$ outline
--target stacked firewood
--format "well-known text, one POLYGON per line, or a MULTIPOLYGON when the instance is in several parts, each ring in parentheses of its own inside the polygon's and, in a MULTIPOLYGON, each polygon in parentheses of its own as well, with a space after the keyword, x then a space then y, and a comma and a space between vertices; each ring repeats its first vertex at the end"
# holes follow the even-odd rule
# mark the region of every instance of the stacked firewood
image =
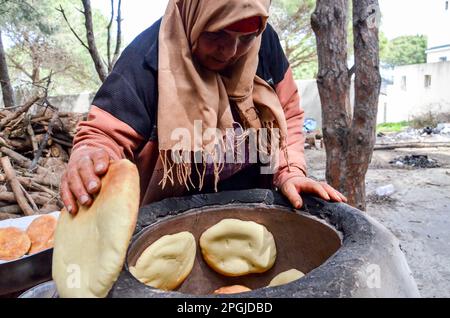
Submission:
POLYGON ((73 140, 78 122, 85 120, 85 114, 60 112, 48 102, 46 98, 34 97, 21 107, 4 109, 0 109, 0 220, 57 211, 62 208, 62 203, 59 197, 59 183, 68 161, 71 152, 73 140))

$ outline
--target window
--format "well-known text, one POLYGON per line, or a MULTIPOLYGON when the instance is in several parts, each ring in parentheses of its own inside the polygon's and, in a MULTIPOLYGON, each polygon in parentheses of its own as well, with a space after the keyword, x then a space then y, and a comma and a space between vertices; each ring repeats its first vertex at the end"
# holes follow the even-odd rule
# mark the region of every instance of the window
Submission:
POLYGON ((401 81, 401 90, 406 91, 406 76, 402 76, 401 81))
POLYGON ((447 57, 445 55, 444 57, 440 57, 439 60, 441 62, 446 62, 447 61, 447 57))
POLYGON ((424 87, 427 88, 431 87, 431 75, 425 75, 424 82, 424 87))

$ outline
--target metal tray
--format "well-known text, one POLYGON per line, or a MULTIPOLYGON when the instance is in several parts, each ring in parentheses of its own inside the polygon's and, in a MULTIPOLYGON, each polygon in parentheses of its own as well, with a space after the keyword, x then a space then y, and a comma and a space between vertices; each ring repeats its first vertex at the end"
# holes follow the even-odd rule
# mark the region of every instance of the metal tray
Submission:
MULTIPOLYGON (((41 283, 51 280, 53 248, 48 249, 32 255, 27 255, 17 260, 10 261, 8 262, 0 261, 0 297, 15 297, 17 294, 41 283)), ((0 228, 13 226, 25 231, 31 222, 41 215, 36 215, 13 219, 5 220, 0 222, 0 228)), ((59 212, 49 213, 57 218, 59 217, 59 212)))
POLYGON ((18 298, 57 298, 58 296, 55 283, 53 281, 50 281, 43 283, 36 286, 32 288, 21 294, 18 298))
POLYGON ((26 290, 43 282, 51 280, 52 262, 53 248, 32 255, 21 258, 21 259, 0 264, 0 295, 7 295, 26 290))

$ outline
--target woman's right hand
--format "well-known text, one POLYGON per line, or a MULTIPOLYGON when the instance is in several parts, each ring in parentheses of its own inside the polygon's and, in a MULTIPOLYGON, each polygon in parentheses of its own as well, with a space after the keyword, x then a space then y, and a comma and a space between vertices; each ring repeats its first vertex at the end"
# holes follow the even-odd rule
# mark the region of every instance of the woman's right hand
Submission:
POLYGON ((92 147, 87 147, 78 149, 72 153, 66 170, 62 177, 60 188, 60 192, 61 198, 68 212, 74 215, 78 212, 78 203, 83 206, 90 206, 93 202, 93 195, 99 192, 101 185, 100 177, 105 174, 108 170, 110 162, 110 156, 104 149, 92 147))

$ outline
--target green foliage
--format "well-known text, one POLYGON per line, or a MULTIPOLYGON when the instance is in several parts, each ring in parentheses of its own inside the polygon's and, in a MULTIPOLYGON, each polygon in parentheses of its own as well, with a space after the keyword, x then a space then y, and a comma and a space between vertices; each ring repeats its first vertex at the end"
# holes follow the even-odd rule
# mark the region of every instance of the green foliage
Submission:
POLYGON ((411 120, 393 123, 385 123, 377 125, 377 132, 399 132, 404 130, 409 127, 416 129, 422 129, 426 127, 436 127, 439 123, 443 123, 450 122, 450 112, 442 112, 438 113, 430 111, 412 117, 411 120))
POLYGON ((379 31, 379 37, 380 59, 381 59, 388 54, 389 46, 389 41, 386 36, 382 31, 379 31))
POLYGON ((310 7, 314 6, 315 4, 315 0, 302 0, 299 2, 298 0, 273 0, 272 2, 272 6, 276 8, 283 8, 287 13, 291 15, 295 14, 301 4, 300 2, 301 2, 305 3, 310 7))
POLYGON ((410 122, 406 121, 401 121, 403 122, 391 123, 384 123, 377 125, 377 132, 400 132, 410 126, 410 122))
POLYGON ((317 75, 318 71, 318 64, 317 60, 313 60, 315 61, 304 63, 293 69, 294 77, 295 79, 300 80, 315 79, 317 75))
POLYGON ((272 3, 270 22, 277 32, 286 55, 291 65, 296 79, 310 79, 315 77, 317 72, 318 66, 315 38, 310 25, 310 18, 315 6, 315 0, 274 0, 272 3))
POLYGON ((427 38, 423 35, 417 35, 415 36, 401 36, 390 41, 389 41, 385 47, 381 49, 380 54, 381 61, 386 64, 392 67, 404 65, 426 63, 426 55, 425 51, 427 48, 427 38))
MULTIPOLYGON (((46 86, 48 76, 52 73, 52 83, 49 91, 50 95, 71 94, 77 94, 83 92, 91 92, 97 90, 100 83, 88 51, 79 42, 69 29, 61 13, 56 10, 62 5, 70 23, 81 39, 86 42, 86 34, 83 14, 78 11, 82 9, 81 1, 61 0, 19 0, 11 1, 3 0, 0 12, 0 25, 10 45, 7 49, 8 62, 12 83, 16 91, 25 95, 27 91, 33 90, 36 85, 46 86)), ((97 10, 93 10, 94 27, 97 45, 101 54, 106 55, 106 26, 108 22, 108 18, 104 16, 97 10)))
POLYGON ((25 0, 9 1, 6 0, 1 3, 0 16, 0 24, 2 28, 17 28, 26 29, 24 28, 35 30, 46 35, 50 35, 56 31, 57 25, 46 20, 42 14, 42 10, 39 10, 32 5, 32 1, 30 2, 25 0))

